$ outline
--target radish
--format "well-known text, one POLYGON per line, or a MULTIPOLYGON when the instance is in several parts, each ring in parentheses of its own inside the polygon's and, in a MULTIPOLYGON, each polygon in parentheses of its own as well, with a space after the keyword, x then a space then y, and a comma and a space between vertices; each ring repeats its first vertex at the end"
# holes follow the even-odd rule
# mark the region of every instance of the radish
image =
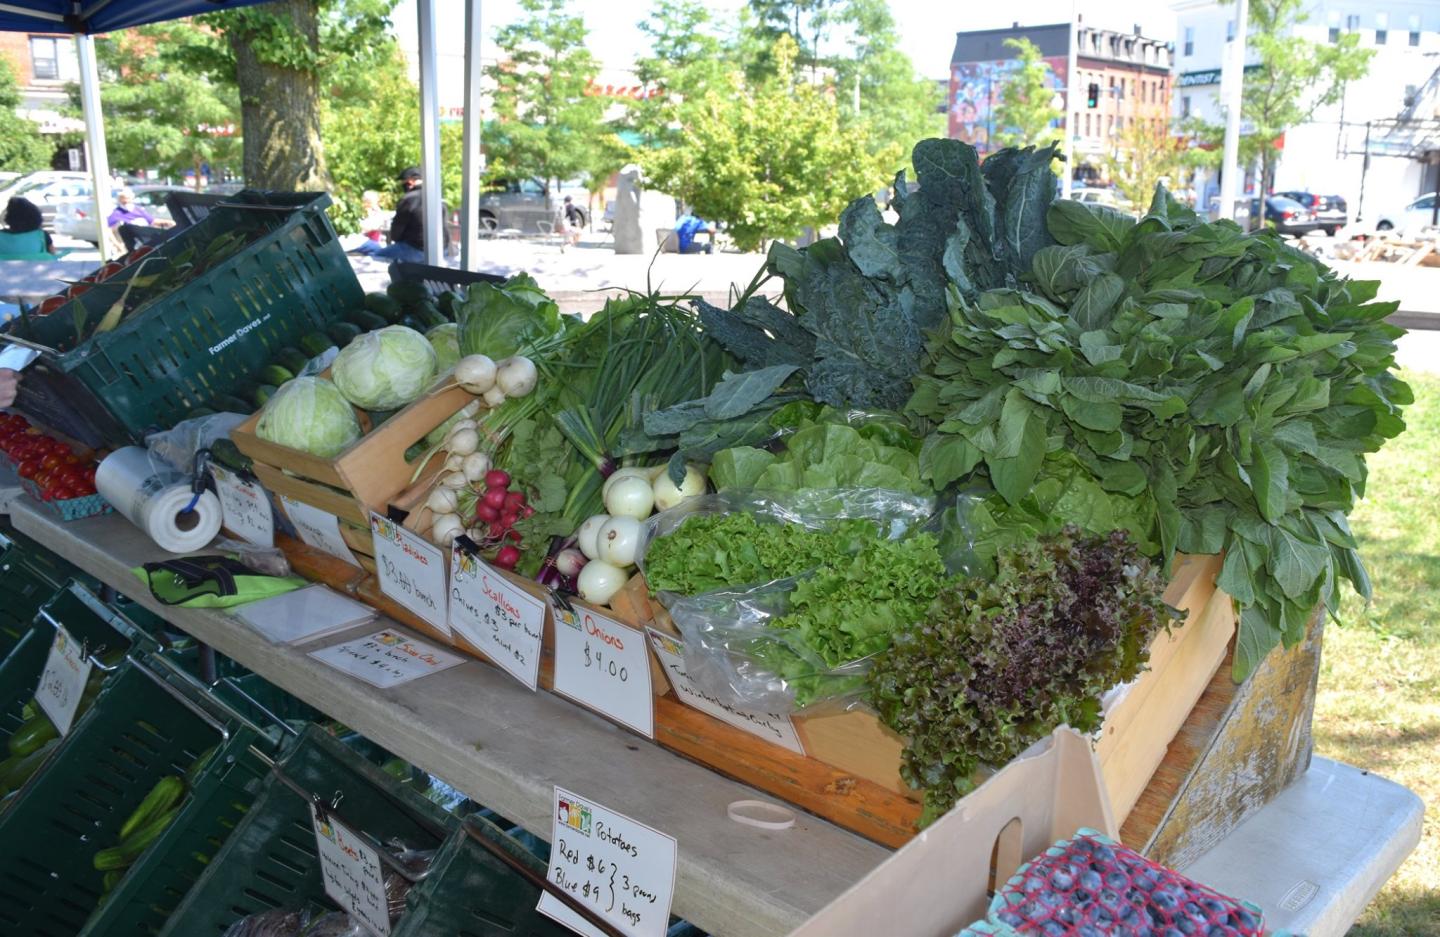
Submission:
POLYGON ((479 444, 479 436, 475 428, 466 428, 458 430, 454 430, 447 436, 445 447, 450 453, 464 457, 476 452, 479 444))
POLYGON ((507 492, 504 489, 492 487, 486 491, 483 497, 483 503, 487 506, 499 512, 504 510, 507 492))
POLYGON ((495 409, 501 406, 507 399, 505 394, 501 391, 499 387, 493 387, 482 394, 482 399, 489 409, 495 409))
POLYGON ((461 469, 471 484, 483 479, 491 468, 491 458, 483 452, 473 452, 464 458, 461 469))
POLYGON ((487 488, 508 488, 511 480, 510 475, 502 470, 494 469, 484 474, 484 483, 487 488))
POLYGON ((452 514, 456 513, 458 506, 458 497, 455 489, 441 486, 432 491, 425 505, 433 512, 438 515, 452 514))
POLYGON ((468 481, 462 471, 452 471, 440 477, 440 484, 442 487, 459 490, 468 487, 468 481))
POLYGON ((478 396, 483 395, 495 386, 497 369, 495 362, 486 355, 476 354, 461 358, 455 366, 454 375, 456 382, 469 393, 478 396))
POLYGON ((438 544, 447 545, 451 542, 465 530, 464 524, 460 517, 454 514, 441 514, 436 517, 432 523, 431 536, 432 541, 438 544))
POLYGON ((511 545, 505 545, 497 553, 495 559, 495 564, 500 567, 507 570, 513 570, 519 560, 521 555, 519 550, 515 547, 511 545))
POLYGON ((475 509, 476 517, 488 523, 498 520, 500 512, 481 501, 475 509))
POLYGON ((530 359, 522 356, 513 356, 503 360, 498 364, 494 383, 506 397, 522 397, 527 395, 535 388, 538 378, 536 367, 530 359))

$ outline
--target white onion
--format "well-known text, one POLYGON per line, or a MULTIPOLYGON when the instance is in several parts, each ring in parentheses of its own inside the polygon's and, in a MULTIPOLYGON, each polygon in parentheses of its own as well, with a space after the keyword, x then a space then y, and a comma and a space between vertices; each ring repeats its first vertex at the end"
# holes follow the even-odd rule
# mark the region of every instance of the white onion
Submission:
POLYGON ((432 522, 431 540, 437 544, 448 545, 465 530, 463 522, 458 515, 450 513, 438 515, 432 522))
POLYGON ((627 516, 612 516, 599 530, 597 536, 597 559, 620 568, 626 568, 634 565, 642 531, 640 520, 627 516))
POLYGON ((654 493, 649 483, 639 477, 630 477, 617 482, 604 497, 604 503, 607 511, 612 515, 619 515, 639 519, 647 518, 651 513, 654 503, 654 493))
POLYGON ((654 503, 657 510, 666 510, 694 497, 704 494, 706 489, 706 479, 704 473, 695 465, 687 464, 684 478, 680 486, 675 486, 668 472, 663 472, 653 481, 654 503))
POLYGON ((458 504, 458 498, 455 489, 440 486, 432 491, 426 503, 427 507, 437 515, 453 514, 457 512, 458 504))
POLYGON ((628 577, 624 571, 610 564, 599 561, 591 561, 580 571, 577 582, 578 591, 582 599, 597 605, 606 605, 624 585, 628 577))
POLYGON ((648 482, 651 478, 649 469, 642 467, 624 467, 616 470, 606 478, 602 486, 602 499, 606 496, 613 485, 625 478, 632 477, 644 478, 648 482))
POLYGON ((479 436, 475 428, 465 428, 458 430, 452 430, 446 440, 445 447, 452 454, 463 456, 468 456, 477 450, 479 443, 479 436))
POLYGON ((477 396, 482 395, 494 387, 496 380, 497 366, 490 357, 480 354, 466 356, 458 361, 454 370, 454 376, 457 383, 468 392, 477 396))
POLYGON ((440 477, 439 483, 442 487, 459 490, 468 487, 469 482, 463 471, 450 471, 440 477))
POLYGON ((481 481, 493 465, 488 454, 481 452, 474 452, 464 458, 462 469, 463 473, 469 482, 473 483, 481 481))
POLYGON ((522 397, 528 395, 536 386, 538 379, 536 367, 530 359, 522 356, 512 356, 498 363, 495 379, 495 385, 500 388, 507 397, 522 397))
POLYGON ((507 398, 498 386, 493 386, 483 393, 482 399, 488 408, 495 409, 502 405, 507 398))
POLYGON ((597 538, 599 529, 611 517, 606 514, 598 514, 592 516, 582 523, 576 532, 577 545, 585 557, 591 560, 597 559, 597 538))
POLYGON ((574 548, 567 548, 556 555, 555 564, 556 571, 561 575, 568 578, 576 576, 581 571, 588 561, 587 557, 579 550, 574 548))

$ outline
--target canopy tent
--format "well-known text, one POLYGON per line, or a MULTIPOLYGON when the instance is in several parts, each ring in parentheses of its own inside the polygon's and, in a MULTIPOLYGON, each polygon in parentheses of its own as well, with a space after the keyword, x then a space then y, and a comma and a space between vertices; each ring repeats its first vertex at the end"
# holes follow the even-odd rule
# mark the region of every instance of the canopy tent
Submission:
MULTIPOLYGON (((74 33, 80 70, 82 106, 85 118, 87 158, 100 217, 106 217, 110 209, 110 177, 92 35, 172 19, 258 4, 266 0, 65 0, 0 0, 0 32, 74 33)), ((426 179, 425 220, 428 263, 441 263, 442 232, 434 0, 419 0, 422 154, 422 170, 426 179)), ((466 0, 466 105, 464 129, 464 191, 462 201, 462 261, 469 270, 476 264, 476 204, 478 168, 474 162, 479 152, 479 67, 480 31, 479 0, 466 0)), ((102 259, 107 259, 108 247, 103 237, 100 244, 102 259)))

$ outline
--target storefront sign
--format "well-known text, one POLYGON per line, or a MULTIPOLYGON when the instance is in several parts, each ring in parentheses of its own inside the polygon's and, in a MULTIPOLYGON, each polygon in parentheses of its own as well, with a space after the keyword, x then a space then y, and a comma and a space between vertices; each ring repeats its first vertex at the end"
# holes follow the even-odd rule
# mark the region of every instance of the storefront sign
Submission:
POLYGON ((438 548, 393 521, 372 512, 371 521, 378 575, 382 591, 444 634, 449 635, 446 574, 444 556, 438 548))
POLYGON ((644 634, 583 606, 566 607, 552 601, 551 606, 554 618, 555 648, 554 690, 653 739, 653 702, 648 655, 644 634))
POLYGON ((452 547, 449 622, 454 631, 472 643, 492 661, 531 690, 537 687, 546 604, 512 583, 457 543, 452 547))
MULTIPOLYGON (((620 930, 638 937, 663 937, 668 927, 676 869, 677 843, 674 838, 556 786, 548 880, 620 930)), ((548 892, 542 895, 537 909, 580 934, 603 937, 602 933, 548 892)))

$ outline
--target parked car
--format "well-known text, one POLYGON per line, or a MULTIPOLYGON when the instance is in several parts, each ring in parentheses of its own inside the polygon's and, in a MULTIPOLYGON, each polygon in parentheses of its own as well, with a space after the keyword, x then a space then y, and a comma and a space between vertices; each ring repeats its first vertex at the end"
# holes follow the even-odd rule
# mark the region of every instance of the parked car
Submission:
MULTIPOLYGON (((1263 223, 1282 234, 1299 236, 1321 229, 1323 226, 1314 213, 1296 200, 1281 195, 1272 195, 1264 200, 1263 223)), ((1250 214, 1253 219, 1261 210, 1258 199, 1252 199, 1250 206, 1250 214)))
POLYGON ((1292 199, 1308 209, 1315 215, 1316 220, 1329 236, 1334 236, 1337 231, 1348 223, 1348 207, 1346 201, 1338 195, 1321 195, 1302 190, 1276 192, 1276 195, 1292 199))
POLYGON ((23 197, 35 204, 41 211, 44 228, 51 229, 59 200, 63 199, 91 195, 91 180, 85 173, 42 171, 28 174, 17 179, 0 192, 0 207, 13 197, 23 197))
MULTIPOLYGON (((68 199, 57 204, 53 225, 53 233, 98 244, 101 234, 102 219, 97 217, 96 200, 88 194, 83 197, 68 199)), ((146 211, 158 220, 171 221, 172 217, 166 202, 167 196, 173 192, 194 192, 189 187, 168 185, 142 185, 132 187, 136 205, 146 211)))
POLYGON ((565 195, 570 195, 585 216, 582 227, 588 226, 588 196, 582 189, 562 184, 556 193, 552 194, 548 185, 536 178, 515 180, 499 180, 491 184, 479 198, 479 223, 482 231, 515 229, 527 234, 539 233, 556 219, 565 195))
POLYGON ((1432 193, 1419 197, 1400 210, 1382 213, 1376 224, 1376 229, 1383 231, 1431 226, 1435 224, 1436 195, 1432 193))

